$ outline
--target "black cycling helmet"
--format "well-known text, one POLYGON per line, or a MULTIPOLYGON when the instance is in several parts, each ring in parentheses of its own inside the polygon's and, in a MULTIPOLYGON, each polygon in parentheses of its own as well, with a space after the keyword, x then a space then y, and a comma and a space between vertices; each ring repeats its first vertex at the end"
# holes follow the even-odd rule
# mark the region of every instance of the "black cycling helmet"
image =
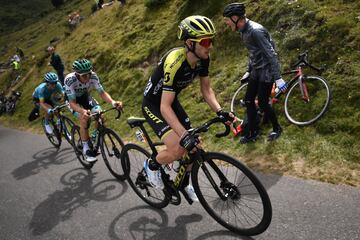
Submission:
POLYGON ((224 9, 223 14, 224 17, 230 17, 235 16, 244 17, 245 15, 245 7, 244 3, 230 3, 232 4, 228 4, 224 9))

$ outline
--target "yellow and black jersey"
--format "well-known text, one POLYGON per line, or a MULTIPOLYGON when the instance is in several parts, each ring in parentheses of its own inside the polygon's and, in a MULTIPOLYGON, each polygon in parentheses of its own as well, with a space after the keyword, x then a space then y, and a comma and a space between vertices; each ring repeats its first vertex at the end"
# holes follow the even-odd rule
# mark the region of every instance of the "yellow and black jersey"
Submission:
POLYGON ((181 47, 172 49, 165 54, 161 59, 157 67, 150 78, 144 92, 144 96, 148 101, 160 103, 161 97, 163 91, 174 92, 177 96, 182 89, 186 88, 194 79, 198 74, 200 77, 204 77, 208 76, 208 70, 210 58, 204 60, 200 60, 197 64, 194 69, 192 69, 186 58, 186 51, 185 47, 181 47))

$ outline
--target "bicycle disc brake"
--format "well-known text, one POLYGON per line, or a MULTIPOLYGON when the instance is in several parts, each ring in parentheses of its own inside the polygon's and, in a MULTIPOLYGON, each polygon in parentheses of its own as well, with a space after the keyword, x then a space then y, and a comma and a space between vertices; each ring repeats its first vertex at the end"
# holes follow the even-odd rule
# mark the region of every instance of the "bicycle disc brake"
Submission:
POLYGON ((220 188, 223 189, 224 193, 224 196, 227 198, 231 198, 233 200, 239 200, 241 198, 241 194, 237 187, 233 184, 227 181, 226 182, 222 182, 220 185, 220 188))

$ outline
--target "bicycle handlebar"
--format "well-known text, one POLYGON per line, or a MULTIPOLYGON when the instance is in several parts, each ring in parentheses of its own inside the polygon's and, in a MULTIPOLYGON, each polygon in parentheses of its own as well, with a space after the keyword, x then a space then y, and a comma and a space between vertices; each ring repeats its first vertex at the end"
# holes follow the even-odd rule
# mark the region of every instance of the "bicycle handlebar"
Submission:
POLYGON ((118 113, 116 117, 115 118, 115 119, 119 119, 121 115, 122 110, 118 110, 116 107, 112 107, 112 108, 102 111, 97 112, 90 114, 90 117, 96 118, 107 112, 112 110, 116 110, 118 113))
POLYGON ((53 108, 52 110, 55 112, 61 110, 63 108, 68 106, 70 104, 68 103, 64 103, 66 104, 59 105, 53 108))
POLYGON ((309 63, 307 58, 308 56, 308 50, 307 50, 303 53, 299 54, 298 58, 299 60, 291 67, 297 67, 301 65, 303 65, 307 66, 316 71, 320 74, 325 70, 326 65, 321 65, 323 66, 319 68, 314 66, 309 63))
POLYGON ((214 118, 209 121, 205 123, 201 126, 200 127, 188 130, 191 133, 189 134, 195 135, 202 132, 206 132, 209 130, 210 126, 216 123, 222 123, 225 127, 225 131, 222 133, 217 133, 215 136, 219 138, 222 137, 227 136, 230 132, 230 126, 224 123, 226 122, 225 117, 219 116, 215 118, 214 118))

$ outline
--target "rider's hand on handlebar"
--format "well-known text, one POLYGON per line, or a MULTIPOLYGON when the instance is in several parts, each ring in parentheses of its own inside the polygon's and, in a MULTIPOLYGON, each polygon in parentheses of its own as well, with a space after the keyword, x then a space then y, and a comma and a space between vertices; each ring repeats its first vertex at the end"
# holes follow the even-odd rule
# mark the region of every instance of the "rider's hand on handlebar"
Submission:
POLYGON ((287 85, 285 81, 281 78, 275 81, 276 83, 276 85, 280 91, 285 92, 287 89, 287 85))
POLYGON ((192 135, 186 131, 186 132, 180 140, 180 145, 185 148, 188 152, 191 152, 196 146, 200 142, 198 138, 197 137, 192 135))
POLYGON ((112 103, 111 103, 113 107, 117 108, 118 110, 122 110, 123 109, 123 105, 121 101, 112 101, 112 103))
POLYGON ((227 125, 229 125, 233 122, 235 121, 235 116, 233 112, 228 112, 221 109, 215 113, 220 117, 222 117, 227 125))

